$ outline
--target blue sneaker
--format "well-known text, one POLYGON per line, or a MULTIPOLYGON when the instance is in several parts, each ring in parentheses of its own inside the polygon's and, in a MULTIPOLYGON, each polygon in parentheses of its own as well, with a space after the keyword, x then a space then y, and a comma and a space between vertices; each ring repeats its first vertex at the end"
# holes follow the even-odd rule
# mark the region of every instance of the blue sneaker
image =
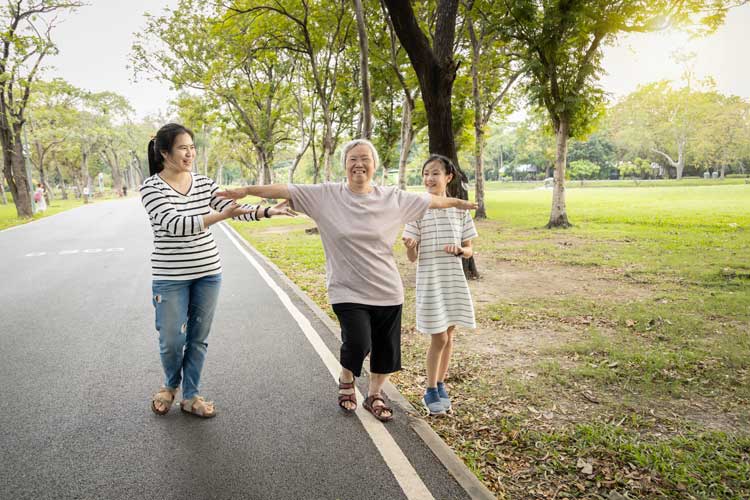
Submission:
POLYGON ((445 412, 447 413, 452 411, 452 406, 450 398, 445 385, 443 382, 437 382, 437 391, 445 412))
POLYGON ((428 388, 422 400, 425 407, 428 410, 429 416, 442 416, 446 414, 443 404, 439 396, 437 388, 428 388))

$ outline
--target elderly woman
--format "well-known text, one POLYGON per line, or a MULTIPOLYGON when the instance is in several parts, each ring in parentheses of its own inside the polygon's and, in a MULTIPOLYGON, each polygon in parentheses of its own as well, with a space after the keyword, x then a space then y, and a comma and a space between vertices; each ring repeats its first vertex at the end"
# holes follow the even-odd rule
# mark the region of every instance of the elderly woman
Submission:
POLYGON ((309 185, 285 184, 246 187, 220 192, 219 196, 237 199, 250 195, 266 198, 283 198, 291 201, 292 208, 305 213, 317 223, 326 256, 327 287, 330 303, 340 322, 342 339, 340 362, 342 366, 339 382, 338 405, 347 413, 355 412, 357 404, 354 386, 354 377, 360 376, 364 359, 369 353, 371 374, 368 395, 362 405, 380 421, 391 421, 393 413, 380 392, 390 374, 401 369, 400 341, 403 288, 392 250, 400 229, 404 223, 421 219, 428 208, 477 208, 475 203, 458 199, 406 192, 395 187, 381 187, 371 183, 378 164, 378 155, 372 143, 359 138, 344 146, 342 158, 347 178, 346 182, 309 185))

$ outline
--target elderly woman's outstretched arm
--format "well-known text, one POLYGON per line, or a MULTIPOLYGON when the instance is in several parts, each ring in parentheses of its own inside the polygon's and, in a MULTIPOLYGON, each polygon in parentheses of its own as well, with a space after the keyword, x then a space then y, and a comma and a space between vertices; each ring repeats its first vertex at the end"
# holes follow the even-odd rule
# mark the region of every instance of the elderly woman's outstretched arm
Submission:
POLYGON ((217 192, 217 196, 224 198, 239 199, 249 196, 254 196, 262 198, 283 199, 290 199, 291 195, 287 184, 270 184, 272 185, 253 186, 249 186, 217 192))
POLYGON ((431 195, 431 199, 429 208, 433 209, 456 208, 466 210, 476 209, 478 205, 474 202, 467 200, 463 200, 458 198, 446 197, 431 195))

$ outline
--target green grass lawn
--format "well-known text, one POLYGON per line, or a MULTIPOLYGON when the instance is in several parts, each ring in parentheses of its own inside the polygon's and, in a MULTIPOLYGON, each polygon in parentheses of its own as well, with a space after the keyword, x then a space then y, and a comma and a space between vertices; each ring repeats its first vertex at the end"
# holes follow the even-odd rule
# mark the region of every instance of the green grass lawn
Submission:
MULTIPOLYGON (((569 297, 556 294, 554 288, 526 301, 502 300, 477 306, 478 323, 491 332, 517 331, 568 331, 568 339, 539 350, 538 358, 525 359, 526 369, 505 369, 492 354, 456 354, 449 379, 463 411, 448 420, 432 422, 434 428, 458 453, 468 465, 499 497, 552 496, 589 498, 615 489, 632 497, 695 498, 747 498, 750 494, 750 333, 750 185, 739 179, 712 181, 655 181, 628 188, 622 180, 599 190, 571 185, 567 192, 568 217, 575 226, 566 230, 543 230, 549 216, 551 192, 533 185, 489 184, 486 198, 489 220, 478 222, 477 250, 492 261, 539 270, 556 265, 577 276, 606 275, 624 287, 642 287, 647 293, 630 299, 615 292, 596 297, 569 297), (566 419, 547 421, 539 416, 546 411, 558 413, 568 405, 566 419), (582 391, 597 393, 597 404, 580 404, 582 391), (594 464, 592 475, 581 475, 579 459, 594 464), (521 376, 528 370, 537 373, 532 380, 521 376)), ((325 297, 322 247, 319 238, 303 233, 310 220, 279 218, 257 224, 233 224, 253 245, 269 257, 331 314, 325 297)), ((403 342, 404 368, 394 380, 413 403, 419 401, 426 344, 417 337, 405 334, 403 342)), ((404 319, 405 332, 413 329, 413 289, 407 286, 404 319)), ((473 284, 475 297, 492 276, 473 284)), ((398 244, 395 252, 404 270, 403 252, 398 244)))
MULTIPOLYGON (((8 204, 4 205, 0 204, 0 230, 26 223, 35 220, 53 215, 76 207, 83 206, 83 199, 77 199, 70 195, 69 199, 63 200, 58 197, 49 203, 46 211, 34 214, 33 218, 20 218, 18 217, 16 208, 12 201, 10 195, 8 195, 9 200, 8 204)), ((103 198, 94 198, 94 202, 109 199, 116 199, 112 196, 103 198)))

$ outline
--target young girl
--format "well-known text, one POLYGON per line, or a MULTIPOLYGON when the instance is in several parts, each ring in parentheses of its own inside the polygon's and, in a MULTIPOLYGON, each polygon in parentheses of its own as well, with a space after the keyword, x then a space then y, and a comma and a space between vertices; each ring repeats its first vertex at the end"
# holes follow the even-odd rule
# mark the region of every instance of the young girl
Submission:
MULTIPOLYGON (((475 320, 472 300, 460 258, 469 259, 473 254, 471 240, 478 236, 469 211, 451 208, 447 209, 429 209, 421 220, 407 224, 404 229, 403 240, 411 263, 418 259, 416 304, 417 330, 432 337, 427 357, 427 388, 422 401, 431 416, 444 415, 451 410, 451 402, 444 382, 452 352, 454 331, 457 325, 475 328, 475 320)), ((446 157, 433 154, 423 165, 422 171, 424 184, 430 194, 445 197, 447 185, 455 178, 457 172, 451 160, 446 157)))

